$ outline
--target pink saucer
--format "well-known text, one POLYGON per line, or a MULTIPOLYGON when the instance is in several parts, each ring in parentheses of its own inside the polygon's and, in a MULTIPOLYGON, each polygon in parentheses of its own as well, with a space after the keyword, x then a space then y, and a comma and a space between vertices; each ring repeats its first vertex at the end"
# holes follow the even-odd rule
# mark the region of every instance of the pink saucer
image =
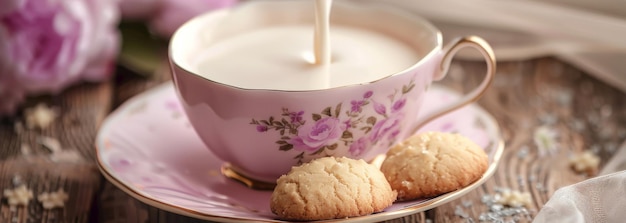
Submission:
MULTIPOLYGON (((179 214, 207 220, 233 222, 251 221, 274 222, 279 221, 269 208, 270 191, 252 190, 240 183, 222 176, 220 170, 223 162, 214 156, 201 141, 189 123, 182 109, 172 84, 167 83, 139 95, 122 105, 105 120, 101 127, 96 140, 97 160, 101 171, 108 180, 132 196, 150 205, 179 214)), ((382 212, 357 218, 341 219, 343 221, 379 221, 396 218, 430 209, 455 199, 478 187, 493 175, 503 150, 503 144, 497 123, 486 111, 476 105, 471 105, 433 121, 424 127, 423 131, 430 130, 460 133, 469 137, 484 148, 490 158, 490 166, 481 179, 465 188, 433 198, 404 202, 397 202, 382 212)), ((434 85, 429 91, 424 103, 424 110, 436 109, 440 105, 459 97, 457 93, 434 85)))

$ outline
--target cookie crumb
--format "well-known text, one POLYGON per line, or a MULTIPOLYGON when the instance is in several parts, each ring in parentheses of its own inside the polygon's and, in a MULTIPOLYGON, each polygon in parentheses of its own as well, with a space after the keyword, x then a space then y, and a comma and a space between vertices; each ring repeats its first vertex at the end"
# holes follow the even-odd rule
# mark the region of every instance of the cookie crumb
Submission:
POLYGON ((22 185, 18 187, 13 189, 14 190, 9 189, 5 189, 3 194, 6 199, 7 197, 7 199, 9 206, 13 207, 22 205, 23 206, 27 206, 29 202, 33 197, 33 192, 24 185, 22 185))
POLYGON ((577 154, 570 158, 569 162, 571 167, 575 172, 580 173, 585 173, 588 175, 594 175, 597 173, 600 162, 600 158, 596 155, 590 151, 584 151, 583 153, 577 154))
POLYGON ((544 125, 539 127, 534 131, 533 136, 533 140, 539 152, 539 156, 552 155, 557 152, 558 146, 557 140, 558 134, 556 130, 548 126, 544 125))
POLYGON ((58 207, 61 208, 65 206, 65 202, 67 201, 69 197, 67 193, 62 189, 58 189, 56 192, 45 192, 38 195, 38 200, 41 202, 44 209, 53 209, 58 207))
POLYGON ((25 110, 25 116, 26 126, 30 129, 37 128, 41 129, 45 129, 49 127, 54 121, 58 115, 55 110, 50 108, 43 103, 39 103, 34 107, 29 108, 25 110))
POLYGON ((512 207, 503 205, 498 202, 501 196, 500 194, 505 190, 499 190, 496 188, 498 192, 494 195, 489 194, 483 195, 481 199, 481 203, 487 207, 487 210, 479 214, 478 222, 483 222, 502 223, 506 222, 508 223, 525 222, 532 222, 532 211, 530 211, 525 207, 512 207))
POLYGON ((497 200, 497 203, 511 207, 530 207, 532 204, 532 198, 529 192, 522 192, 515 190, 510 190, 506 189, 508 190, 503 190, 499 195, 497 200))

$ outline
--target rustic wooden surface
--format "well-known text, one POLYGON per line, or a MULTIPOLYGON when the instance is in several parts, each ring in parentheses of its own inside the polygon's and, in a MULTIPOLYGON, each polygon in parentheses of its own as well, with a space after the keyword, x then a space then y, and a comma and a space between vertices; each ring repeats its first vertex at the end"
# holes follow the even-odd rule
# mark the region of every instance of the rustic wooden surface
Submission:
MULTIPOLYGON (((493 195, 498 188, 509 188, 532 193, 533 203, 530 209, 532 217, 558 188, 587 179, 589 176, 573 173, 568 166, 568 159, 572 154, 585 150, 592 150, 601 156, 603 165, 609 160, 626 138, 626 95, 582 72, 553 58, 543 58, 527 61, 499 63, 497 76, 491 88, 479 103, 496 118, 501 126, 506 144, 504 155, 497 172, 486 184, 457 200, 428 211, 387 222, 478 222, 480 215, 489 209, 480 200, 486 195, 493 195), (558 149, 552 154, 540 156, 533 140, 533 132, 540 126, 549 126, 557 131, 558 149)), ((16 123, 24 123, 21 115, 0 121, 0 191, 13 188, 16 184, 25 184, 37 194, 62 188, 69 193, 69 200, 65 208, 46 210, 34 199, 26 207, 10 208, 3 197, 0 204, 0 222, 95 222, 110 223, 143 222, 205 222, 151 207, 134 199, 107 182, 99 173, 94 163, 95 155, 93 143, 99 123, 105 118, 106 114, 132 96, 169 79, 166 66, 151 77, 138 76, 123 68, 119 68, 115 79, 107 83, 81 85, 70 89, 58 96, 29 99, 27 107, 43 102, 60 110, 61 116, 48 128, 41 130, 16 129, 16 123), (40 141, 43 136, 59 139, 64 150, 79 152, 81 159, 75 162, 55 162, 50 159, 50 150, 41 145, 40 141), (24 150, 22 145, 28 145, 30 149, 24 150)), ((485 68, 482 62, 455 61, 448 78, 442 83, 456 90, 463 91, 477 85, 485 68)))

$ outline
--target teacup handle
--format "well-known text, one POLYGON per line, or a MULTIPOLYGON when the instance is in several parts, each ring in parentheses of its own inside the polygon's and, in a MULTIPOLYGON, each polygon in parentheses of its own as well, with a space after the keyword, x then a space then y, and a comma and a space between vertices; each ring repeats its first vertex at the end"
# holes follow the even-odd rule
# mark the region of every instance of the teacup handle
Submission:
POLYGON ((495 74, 496 68, 496 60, 491 46, 482 38, 475 36, 466 36, 454 40, 445 47, 440 67, 434 77, 434 80, 441 80, 446 76, 453 57, 460 49, 467 47, 472 47, 478 50, 485 58, 487 65, 487 70, 486 75, 479 86, 455 102, 444 107, 424 115, 422 119, 418 120, 417 124, 412 131, 414 133, 426 124, 439 117, 478 100, 484 93, 491 83, 495 74))

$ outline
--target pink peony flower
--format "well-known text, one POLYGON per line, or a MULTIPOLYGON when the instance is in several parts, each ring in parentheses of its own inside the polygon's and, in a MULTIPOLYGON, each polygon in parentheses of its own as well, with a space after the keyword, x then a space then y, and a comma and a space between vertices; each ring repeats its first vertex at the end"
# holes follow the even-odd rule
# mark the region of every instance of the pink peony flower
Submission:
POLYGON ((57 93, 70 85, 82 80, 93 81, 104 80, 110 76, 113 63, 118 50, 118 33, 116 28, 118 19, 117 2, 110 0, 5 0, 0 3, 0 99, 0 115, 13 112, 16 107, 23 100, 24 95, 44 93, 57 93))
POLYGON ((298 131, 298 136, 291 139, 290 143, 294 145, 294 148, 303 151, 315 151, 324 146, 332 144, 339 140, 343 133, 345 129, 345 125, 341 123, 339 119, 332 117, 327 117, 319 120, 312 124, 306 124, 302 126, 298 131))

